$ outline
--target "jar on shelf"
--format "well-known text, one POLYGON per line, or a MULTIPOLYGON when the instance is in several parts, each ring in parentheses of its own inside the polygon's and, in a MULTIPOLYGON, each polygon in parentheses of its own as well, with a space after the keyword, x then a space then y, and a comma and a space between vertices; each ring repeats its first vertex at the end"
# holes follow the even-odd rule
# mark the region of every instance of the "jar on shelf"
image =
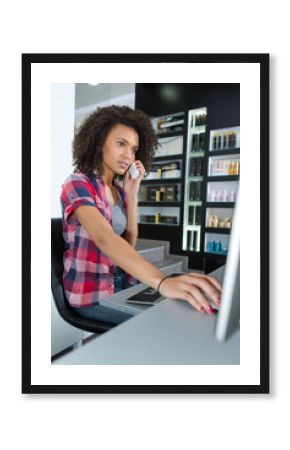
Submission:
POLYGON ((212 226, 213 228, 217 228, 219 224, 219 219, 217 215, 216 215, 214 216, 213 217, 212 222, 212 226))
POLYGON ((215 241, 215 252, 220 253, 221 253, 222 249, 221 241, 217 241, 216 243, 215 241))
POLYGON ((211 190, 210 192, 210 196, 209 200, 212 202, 216 202, 216 194, 217 196, 216 190, 211 190))
POLYGON ((231 227, 231 219, 226 217, 224 220, 224 227, 228 229, 232 228, 231 227))
POLYGON ((223 194, 221 190, 219 190, 217 191, 216 200, 217 202, 221 202, 223 197, 222 198, 223 194))
POLYGON ((209 245, 209 252, 213 253, 214 251, 215 253, 215 242, 214 240, 210 240, 209 245))
POLYGON ((228 200, 228 191, 226 190, 224 190, 222 194, 222 202, 227 202, 228 200))
POLYGON ((233 162, 231 161, 229 161, 228 169, 228 173, 226 174, 230 175, 233 175, 233 162))
POLYGON ((229 198, 229 202, 235 202, 236 196, 236 194, 234 190, 232 190, 231 192, 230 190, 229 198))

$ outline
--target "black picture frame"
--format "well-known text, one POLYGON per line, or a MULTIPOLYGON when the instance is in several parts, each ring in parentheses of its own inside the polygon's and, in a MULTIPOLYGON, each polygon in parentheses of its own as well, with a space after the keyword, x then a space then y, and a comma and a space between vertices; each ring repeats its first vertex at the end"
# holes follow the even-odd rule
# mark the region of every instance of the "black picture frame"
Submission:
POLYGON ((270 54, 231 54, 179 54, 22 54, 22 393, 37 393, 114 394, 216 394, 248 394, 269 393, 269 188, 269 68, 270 54), (108 63, 112 62, 124 65, 128 63, 138 63, 142 64, 151 63, 205 63, 210 66, 219 63, 227 63, 258 64, 260 71, 260 259, 261 263, 260 284, 260 383, 253 385, 133 385, 43 385, 32 384, 31 361, 31 224, 31 94, 31 66, 35 63, 79 63, 97 63, 108 63))

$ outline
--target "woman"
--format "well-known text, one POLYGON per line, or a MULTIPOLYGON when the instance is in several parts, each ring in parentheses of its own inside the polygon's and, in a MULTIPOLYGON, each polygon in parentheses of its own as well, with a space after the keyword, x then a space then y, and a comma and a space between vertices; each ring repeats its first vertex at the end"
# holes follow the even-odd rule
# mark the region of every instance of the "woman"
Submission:
POLYGON ((113 323, 119 323, 129 318, 129 314, 111 309, 106 302, 109 296, 120 289, 125 288, 140 281, 159 291, 163 296, 187 301, 200 312, 214 314, 206 296, 219 305, 221 285, 213 277, 195 273, 186 274, 171 278, 146 260, 134 249, 138 236, 137 213, 139 185, 146 171, 150 171, 151 161, 158 143, 149 117, 141 111, 132 109, 126 106, 111 106, 98 109, 87 118, 76 134, 73 144, 73 161, 75 169, 74 173, 68 177, 62 187, 61 199, 63 215, 63 227, 65 244, 63 284, 66 296, 70 304, 80 315, 113 323), (128 170, 133 161, 139 172, 137 179, 132 179, 128 170), (116 176, 124 176, 123 188, 117 180, 116 176))

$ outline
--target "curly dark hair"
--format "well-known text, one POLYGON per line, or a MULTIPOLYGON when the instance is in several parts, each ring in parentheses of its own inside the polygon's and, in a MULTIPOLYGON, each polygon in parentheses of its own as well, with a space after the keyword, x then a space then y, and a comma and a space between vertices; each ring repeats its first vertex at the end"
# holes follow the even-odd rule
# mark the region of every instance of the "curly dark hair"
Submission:
POLYGON ((99 108, 88 116, 76 132, 73 142, 73 164, 75 171, 79 170, 89 175, 96 169, 98 174, 102 174, 102 148, 109 133, 115 125, 120 124, 133 128, 138 133, 139 139, 139 148, 136 154, 136 158, 142 162, 147 172, 149 172, 155 151, 158 146, 158 139, 154 130, 149 116, 141 110, 133 109, 127 106, 123 106, 111 105, 113 106, 99 108))

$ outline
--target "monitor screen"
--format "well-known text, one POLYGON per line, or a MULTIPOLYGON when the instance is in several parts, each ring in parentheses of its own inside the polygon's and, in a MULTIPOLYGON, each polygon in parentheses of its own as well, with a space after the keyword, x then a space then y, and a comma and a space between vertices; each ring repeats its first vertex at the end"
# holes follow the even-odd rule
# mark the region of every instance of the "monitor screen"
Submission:
POLYGON ((218 314, 215 332, 215 336, 218 341, 222 342, 232 335, 240 326, 240 235, 239 231, 240 213, 240 205, 239 194, 238 192, 235 208, 229 244, 227 259, 223 278, 221 300, 221 306, 218 314))

